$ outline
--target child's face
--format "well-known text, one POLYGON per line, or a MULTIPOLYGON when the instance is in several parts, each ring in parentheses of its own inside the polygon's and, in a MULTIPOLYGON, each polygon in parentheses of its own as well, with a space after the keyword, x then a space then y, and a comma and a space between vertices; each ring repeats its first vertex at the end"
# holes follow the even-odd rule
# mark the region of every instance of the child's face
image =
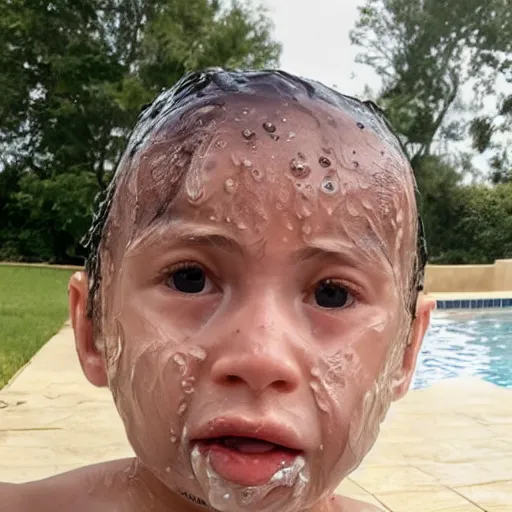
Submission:
MULTIPOLYGON (((407 170, 399 165, 387 146, 345 114, 312 108, 314 117, 295 108, 253 104, 231 102, 225 122, 216 127, 217 134, 202 155, 193 161, 185 183, 169 211, 147 230, 137 232, 124 255, 107 304, 109 328, 105 331, 110 385, 132 445, 142 464, 169 488, 201 498, 218 510, 299 510, 327 495, 362 459, 372 445, 391 400, 407 390, 430 308, 420 304, 418 318, 413 322, 404 305, 414 248, 413 189, 407 170)), ((143 160, 163 167, 169 157, 163 144, 147 148, 143 160)))

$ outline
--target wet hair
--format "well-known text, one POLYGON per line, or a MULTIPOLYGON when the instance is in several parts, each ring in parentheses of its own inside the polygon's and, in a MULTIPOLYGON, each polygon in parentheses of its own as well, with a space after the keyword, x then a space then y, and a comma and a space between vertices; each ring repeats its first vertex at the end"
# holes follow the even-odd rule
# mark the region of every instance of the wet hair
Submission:
MULTIPOLYGON (((126 181, 127 165, 147 142, 156 129, 169 119, 177 116, 182 119, 185 113, 190 113, 206 105, 214 105, 222 97, 241 95, 277 98, 291 102, 299 102, 301 97, 306 96, 314 100, 325 103, 351 115, 357 121, 358 127, 369 129, 398 152, 407 161, 406 153, 399 138, 390 125, 381 109, 372 101, 362 101, 342 94, 315 81, 298 77, 279 70, 245 71, 228 71, 218 68, 211 68, 185 75, 174 87, 161 93, 152 103, 144 107, 139 116, 126 148, 117 166, 111 182, 104 195, 98 199, 98 204, 91 228, 83 243, 89 253, 86 263, 86 270, 89 280, 88 315, 92 318, 97 309, 102 275, 102 247, 105 241, 106 228, 116 193, 121 184, 126 181)), ((427 261, 427 250, 422 221, 418 214, 417 248, 412 271, 411 308, 414 316, 417 295, 423 288, 424 272, 427 261)), ((200 145, 192 144, 185 151, 187 157, 181 166, 180 177, 174 180, 177 186, 173 188, 174 194, 181 183, 194 152, 200 145)), ((190 130, 182 129, 182 136, 190 135, 190 130)))

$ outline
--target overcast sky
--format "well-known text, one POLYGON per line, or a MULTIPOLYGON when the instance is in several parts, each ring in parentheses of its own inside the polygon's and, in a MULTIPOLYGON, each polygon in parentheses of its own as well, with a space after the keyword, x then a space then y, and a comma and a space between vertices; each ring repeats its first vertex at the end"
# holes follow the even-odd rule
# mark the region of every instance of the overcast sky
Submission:
POLYGON ((281 58, 281 68, 292 73, 318 80, 329 86, 336 85, 340 92, 351 95, 362 95, 365 83, 375 88, 379 83, 378 78, 369 67, 355 64, 355 58, 359 48, 350 44, 349 33, 354 26, 358 17, 357 7, 363 5, 363 0, 261 0, 268 7, 275 26, 275 38, 283 44, 283 50, 281 58))

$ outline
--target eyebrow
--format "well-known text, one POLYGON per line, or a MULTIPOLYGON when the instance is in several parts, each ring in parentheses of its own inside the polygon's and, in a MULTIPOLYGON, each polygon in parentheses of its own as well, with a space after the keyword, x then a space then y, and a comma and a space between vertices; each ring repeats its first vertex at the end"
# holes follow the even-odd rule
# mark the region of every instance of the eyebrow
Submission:
POLYGON ((195 226, 178 226, 172 222, 168 223, 156 225, 141 233, 130 246, 125 253, 125 257, 129 257, 134 256, 144 249, 156 245, 170 243, 181 245, 203 247, 209 247, 222 250, 226 252, 235 252, 241 254, 245 254, 242 246, 233 238, 206 226, 204 228, 195 226))
MULTIPOLYGON (((332 239, 325 237, 317 237, 310 240, 307 247, 299 249, 293 256, 294 261, 304 261, 319 257, 329 257, 356 268, 367 268, 368 254, 351 243, 336 239, 332 239)), ((391 268, 392 264, 386 254, 379 250, 379 244, 373 244, 376 253, 380 252, 382 257, 382 261, 387 263, 391 268)))
MULTIPOLYGON (((183 225, 178 226, 177 222, 165 222, 142 233, 127 250, 125 257, 133 256, 143 249, 153 245, 164 243, 171 243, 191 247, 207 247, 221 250, 228 253, 236 253, 242 256, 246 256, 248 252, 236 239, 211 226, 183 225)), ((367 260, 366 253, 352 243, 327 237, 314 237, 307 242, 308 246, 296 250, 292 255, 292 260, 298 263, 321 257, 329 257, 356 268, 364 268, 367 260)), ((393 266, 387 255, 383 253, 382 260, 390 266, 393 266)), ((372 244, 375 249, 379 249, 379 243, 372 244)))

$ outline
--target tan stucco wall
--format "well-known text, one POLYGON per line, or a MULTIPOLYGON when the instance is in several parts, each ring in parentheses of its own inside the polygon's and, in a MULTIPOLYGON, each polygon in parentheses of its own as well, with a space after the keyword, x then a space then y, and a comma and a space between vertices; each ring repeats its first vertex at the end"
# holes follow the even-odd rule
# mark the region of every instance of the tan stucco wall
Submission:
POLYGON ((426 270, 425 283, 425 289, 426 293, 455 292, 512 291, 512 260, 498 260, 492 265, 428 265, 426 270))

